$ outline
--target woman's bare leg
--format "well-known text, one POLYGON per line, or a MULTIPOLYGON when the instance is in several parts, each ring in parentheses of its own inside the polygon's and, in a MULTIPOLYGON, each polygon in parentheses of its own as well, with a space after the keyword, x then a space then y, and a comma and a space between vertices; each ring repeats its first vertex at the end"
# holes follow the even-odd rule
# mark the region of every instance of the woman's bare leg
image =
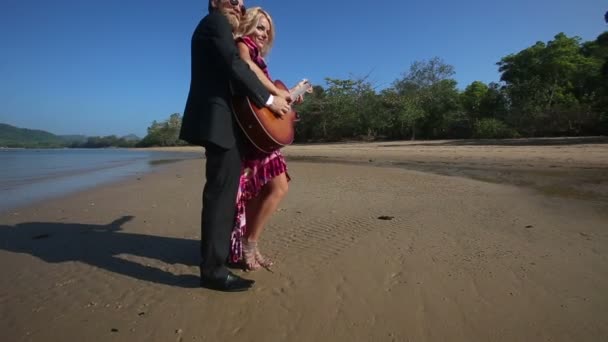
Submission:
MULTIPOLYGON (((262 189, 261 193, 256 197, 248 201, 246 205, 247 234, 245 243, 256 244, 260 237, 267 223, 272 215, 277 209, 280 203, 285 196, 288 190, 288 182, 286 174, 282 173, 267 183, 262 189)), ((260 260, 258 260, 262 265, 265 259, 258 253, 260 260)))

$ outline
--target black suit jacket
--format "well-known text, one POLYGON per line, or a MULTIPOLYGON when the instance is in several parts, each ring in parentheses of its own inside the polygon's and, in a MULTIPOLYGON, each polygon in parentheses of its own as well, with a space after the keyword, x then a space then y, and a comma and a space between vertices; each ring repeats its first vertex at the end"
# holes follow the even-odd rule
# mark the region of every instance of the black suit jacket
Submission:
POLYGON ((258 106, 264 106, 270 94, 250 68, 239 56, 233 36, 231 27, 226 17, 217 11, 211 13, 202 19, 193 33, 191 44, 191 83, 183 117, 180 138, 192 144, 206 146, 210 142, 221 147, 230 148, 236 144, 235 129, 236 129, 231 106, 232 89, 237 89, 245 95, 258 106))

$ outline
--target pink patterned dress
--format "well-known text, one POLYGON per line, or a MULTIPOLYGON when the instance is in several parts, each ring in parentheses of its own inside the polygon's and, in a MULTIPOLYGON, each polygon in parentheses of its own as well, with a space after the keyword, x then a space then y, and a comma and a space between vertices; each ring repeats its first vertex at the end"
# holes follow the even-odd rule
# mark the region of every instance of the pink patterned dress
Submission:
MULTIPOLYGON (((230 261, 236 263, 243 260, 243 248, 241 240, 247 233, 246 214, 246 203, 251 199, 256 197, 260 194, 262 187, 274 178, 283 173, 287 173, 287 167, 285 159, 279 149, 268 154, 257 150, 252 146, 247 146, 247 151, 242 161, 242 167, 239 187, 236 200, 236 212, 235 223, 231 237, 230 261)), ((260 67, 266 76, 270 79, 267 66, 256 45, 249 37, 240 37, 236 41, 245 43, 249 49, 251 59, 260 67)), ((290 180, 288 173, 286 178, 290 180)))

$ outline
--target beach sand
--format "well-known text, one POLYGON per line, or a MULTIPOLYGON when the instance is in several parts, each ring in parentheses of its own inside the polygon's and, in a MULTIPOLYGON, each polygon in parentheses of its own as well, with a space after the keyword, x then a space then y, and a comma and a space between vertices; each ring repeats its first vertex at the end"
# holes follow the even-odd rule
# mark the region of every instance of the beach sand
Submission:
MULTIPOLYGON (((603 139, 537 139, 505 141, 450 141, 363 143, 291 146, 284 149, 292 178, 289 194, 265 231, 260 247, 277 262, 271 272, 264 270, 241 274, 257 281, 253 290, 241 293, 224 293, 198 288, 199 221, 204 159, 169 163, 148 174, 0 214, 0 330, 3 341, 607 341, 608 337, 608 143, 603 139)), ((183 151, 203 151, 188 146, 183 151)))

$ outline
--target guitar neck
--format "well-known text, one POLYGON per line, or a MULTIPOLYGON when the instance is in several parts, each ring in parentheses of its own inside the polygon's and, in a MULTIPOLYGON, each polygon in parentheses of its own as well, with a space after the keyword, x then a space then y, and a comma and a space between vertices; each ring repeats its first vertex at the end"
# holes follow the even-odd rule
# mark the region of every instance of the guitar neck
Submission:
POLYGON ((300 96, 307 92, 313 86, 308 82, 307 82, 303 84, 300 84, 293 89, 291 93, 291 97, 294 101, 300 96))

